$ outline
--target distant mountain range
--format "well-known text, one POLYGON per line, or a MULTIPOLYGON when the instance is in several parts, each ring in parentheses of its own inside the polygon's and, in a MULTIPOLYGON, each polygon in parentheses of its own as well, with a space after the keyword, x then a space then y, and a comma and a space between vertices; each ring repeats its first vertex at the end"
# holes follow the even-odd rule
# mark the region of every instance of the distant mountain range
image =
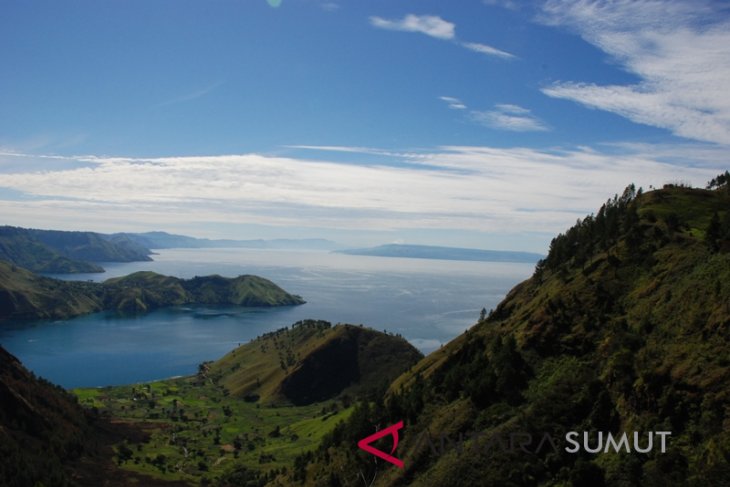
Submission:
POLYGON ((95 232, 44 230, 7 226, 0 226, 0 259, 35 272, 53 274, 76 273, 92 273, 105 272, 98 262, 126 262, 151 261, 152 249, 189 248, 236 248, 269 249, 333 250, 339 246, 335 243, 324 239, 311 239, 235 240, 227 239, 215 240, 171 234, 159 231, 142 233, 126 233, 104 234, 95 232))
POLYGON ((388 244, 375 247, 367 248, 340 250, 334 251, 341 254, 387 257, 413 258, 470 261, 505 262, 528 263, 535 263, 545 256, 535 253, 512 251, 487 250, 466 248, 419 245, 388 244))
POLYGON ((111 237, 131 240, 149 249, 190 248, 243 248, 266 249, 292 249, 315 250, 333 250, 340 246, 334 242, 329 240, 316 238, 304 239, 272 239, 268 240, 260 239, 241 240, 196 238, 188 236, 172 234, 160 231, 140 233, 119 233, 111 235, 111 237))
POLYGON ((123 262, 150 261, 154 249, 187 248, 191 249, 226 248, 286 250, 326 250, 352 255, 470 261, 535 263, 544 256, 536 253, 422 245, 387 244, 375 247, 339 250, 340 245, 330 240, 317 238, 301 239, 256 239, 246 240, 198 238, 159 231, 139 233, 125 233, 105 234, 93 232, 44 230, 5 226, 0 226, 0 259, 35 272, 51 274, 105 272, 98 262, 123 262))

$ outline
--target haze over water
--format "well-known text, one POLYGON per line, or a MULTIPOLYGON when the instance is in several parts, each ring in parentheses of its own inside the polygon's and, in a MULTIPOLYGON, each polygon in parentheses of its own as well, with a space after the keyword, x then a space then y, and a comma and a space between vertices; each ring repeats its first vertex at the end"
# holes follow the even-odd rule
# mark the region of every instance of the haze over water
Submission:
POLYGON ((269 309, 194 306, 166 308, 136 317, 121 317, 113 313, 98 313, 64 321, 5 324, 0 330, 0 343, 37 374, 65 387, 98 386, 138 382, 194 373, 201 361, 218 359, 233 348, 262 334, 308 318, 364 325, 402 335, 423 352, 428 353, 461 333, 475 322, 482 307, 493 308, 514 285, 531 275, 534 264, 474 262, 389 258, 335 254, 325 252, 240 249, 170 249, 159 251, 153 262, 115 263, 104 264, 107 273, 55 276, 67 279, 99 281, 141 270, 148 270, 184 278, 214 274, 230 277, 242 274, 254 274, 270 279, 291 293, 301 295, 308 303, 300 306, 269 309))

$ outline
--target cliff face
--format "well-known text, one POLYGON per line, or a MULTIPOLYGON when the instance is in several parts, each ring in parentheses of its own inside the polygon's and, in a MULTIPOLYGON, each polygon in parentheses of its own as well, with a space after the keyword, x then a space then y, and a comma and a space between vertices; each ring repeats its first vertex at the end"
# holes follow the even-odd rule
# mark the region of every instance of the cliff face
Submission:
MULTIPOLYGON (((537 267, 534 276, 514 288, 490 316, 447 345, 428 356, 392 383, 384 405, 361 406, 339 433, 323 444, 324 455, 297 476, 310 486, 328 477, 334 465, 346 466, 340 470, 377 473, 375 485, 642 485, 722 485, 730 476, 730 250, 730 196, 724 187, 714 191, 670 187, 642 195, 630 189, 554 240, 549 254, 537 267), (671 431, 666 452, 636 453, 568 453, 564 434, 571 431, 598 433, 671 431), (357 441, 372 433, 373 426, 394 424, 401 419, 406 422, 397 451, 406 468, 373 467, 372 457, 355 449, 357 441), (547 433, 558 440, 557 448, 538 448, 534 443, 516 453, 498 446, 516 432, 540 437, 547 433), (419 435, 425 430, 452 440, 463 438, 468 453, 440 449, 438 435, 435 449, 419 435)), ((344 486, 352 483, 345 475, 334 474, 344 486)))

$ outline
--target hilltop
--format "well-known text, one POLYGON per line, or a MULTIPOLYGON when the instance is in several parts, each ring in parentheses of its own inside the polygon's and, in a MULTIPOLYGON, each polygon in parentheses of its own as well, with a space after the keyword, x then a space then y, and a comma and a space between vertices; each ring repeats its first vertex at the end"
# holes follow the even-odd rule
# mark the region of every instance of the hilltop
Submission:
POLYGON ((299 405, 304 405, 329 399, 341 394, 358 395, 359 392, 383 389, 409 365, 420 359, 422 355, 402 337, 387 335, 365 327, 349 325, 332 325, 324 321, 307 320, 293 324, 291 329, 287 328, 263 335, 250 343, 237 348, 210 366, 210 374, 234 396, 244 398, 256 398, 263 403, 281 402, 299 405))
POLYGON ((159 307, 190 304, 205 304, 209 305, 224 304, 254 307, 264 307, 296 305, 305 303, 302 298, 288 293, 269 280, 254 275, 244 275, 233 278, 225 278, 217 275, 201 277, 186 280, 145 271, 134 273, 124 277, 109 279, 102 283, 65 281, 39 276, 17 266, 0 261, 0 320, 65 319, 84 314, 106 310, 128 313, 143 313, 159 307))
POLYGON ((672 186, 646 193, 630 188, 553 240, 548 257, 539 262, 532 277, 515 287, 487 317, 438 351, 433 352, 392 383, 385 401, 361 404, 346 423, 325 439, 317 453, 302 456, 287 483, 312 486, 325 481, 333 485, 354 485, 358 481, 350 472, 367 472, 366 478, 375 477, 375 485, 525 486, 576 485, 602 486, 725 485, 730 475, 730 432, 727 406, 730 400, 730 192, 727 183, 709 190, 672 186), (672 431, 667 453, 635 453, 569 454, 564 444, 538 450, 537 440, 516 453, 503 446, 513 432, 527 432, 538 438, 547 432, 560 440, 567 431, 595 432, 672 431), (353 446, 376 426, 392 424, 405 420, 397 456, 405 461, 405 469, 374 466, 372 457, 353 446), (460 454, 447 442, 445 447, 417 441, 424 430, 455 440, 463 436, 468 453, 460 454))

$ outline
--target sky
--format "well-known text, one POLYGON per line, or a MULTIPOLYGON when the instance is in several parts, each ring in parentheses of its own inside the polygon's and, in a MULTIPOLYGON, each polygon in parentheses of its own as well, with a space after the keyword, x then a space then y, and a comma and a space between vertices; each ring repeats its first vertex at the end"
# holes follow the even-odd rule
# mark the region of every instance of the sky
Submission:
POLYGON ((425 0, 11 0, 0 3, 0 223, 28 227, 107 232, 160 230, 208 238, 327 238, 348 246, 407 243, 546 252, 551 239, 632 183, 647 189, 675 181, 700 186, 729 167, 730 127, 730 3, 717 1, 463 0, 452 2, 425 0))

